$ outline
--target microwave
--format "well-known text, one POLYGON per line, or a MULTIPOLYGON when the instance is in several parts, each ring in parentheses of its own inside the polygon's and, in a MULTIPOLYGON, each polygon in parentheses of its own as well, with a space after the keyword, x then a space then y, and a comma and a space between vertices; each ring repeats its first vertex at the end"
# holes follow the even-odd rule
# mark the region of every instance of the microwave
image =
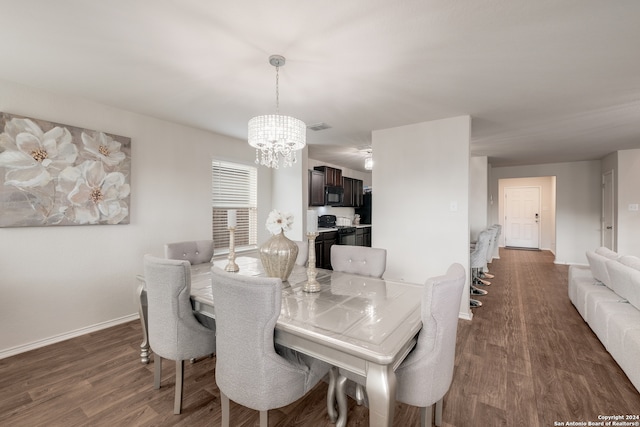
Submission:
POLYGON ((341 206, 343 203, 343 193, 344 191, 342 187, 330 186, 325 186, 325 205, 330 206, 341 206))

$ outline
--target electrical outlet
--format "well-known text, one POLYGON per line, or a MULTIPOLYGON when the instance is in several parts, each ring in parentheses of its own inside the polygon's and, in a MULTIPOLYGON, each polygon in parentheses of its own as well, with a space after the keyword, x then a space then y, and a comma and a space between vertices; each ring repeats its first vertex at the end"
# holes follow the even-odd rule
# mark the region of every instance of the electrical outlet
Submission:
POLYGON ((628 206, 628 210, 631 211, 638 211, 639 209, 639 204, 629 204, 628 206))

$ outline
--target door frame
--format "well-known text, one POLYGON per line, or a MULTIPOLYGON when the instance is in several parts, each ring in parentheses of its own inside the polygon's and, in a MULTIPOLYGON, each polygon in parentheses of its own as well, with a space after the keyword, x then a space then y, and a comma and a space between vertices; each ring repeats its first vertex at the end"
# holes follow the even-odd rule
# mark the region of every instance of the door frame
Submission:
POLYGON ((610 249, 616 251, 616 236, 617 232, 616 229, 615 198, 615 174, 613 169, 611 169, 602 173, 602 206, 601 229, 601 245, 610 249), (609 211, 611 215, 610 219, 612 228, 610 241, 610 245, 606 245, 609 243, 605 241, 606 213, 607 213, 606 208, 609 207, 609 211), (607 206, 607 191, 605 183, 607 175, 611 178, 610 182, 611 184, 610 191, 610 206, 607 206))

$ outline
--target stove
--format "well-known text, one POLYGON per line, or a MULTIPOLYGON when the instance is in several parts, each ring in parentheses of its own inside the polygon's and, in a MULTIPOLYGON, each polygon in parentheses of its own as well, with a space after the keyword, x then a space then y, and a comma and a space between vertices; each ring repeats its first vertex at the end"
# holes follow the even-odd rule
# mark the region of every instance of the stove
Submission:
POLYGON ((356 227, 352 226, 336 226, 336 219, 337 219, 335 215, 322 215, 318 217, 318 228, 336 228, 338 233, 338 244, 345 245, 356 245, 356 227))

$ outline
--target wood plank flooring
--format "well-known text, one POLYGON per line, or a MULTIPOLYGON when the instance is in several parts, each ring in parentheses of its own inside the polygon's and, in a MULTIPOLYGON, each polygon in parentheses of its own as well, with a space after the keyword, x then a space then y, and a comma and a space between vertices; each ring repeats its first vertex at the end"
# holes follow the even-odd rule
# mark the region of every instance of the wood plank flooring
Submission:
MULTIPOLYGON (((552 253, 501 249, 501 258, 489 267, 496 276, 487 288, 489 294, 480 298, 484 307, 474 309, 473 322, 459 320, 455 375, 452 386, 444 401, 443 425, 450 427, 485 426, 552 426, 569 421, 598 421, 598 415, 640 414, 640 395, 573 307, 567 296, 567 266, 554 265, 552 253)), ((174 362, 165 361, 161 390, 153 390, 153 363, 145 366, 139 363, 140 322, 129 323, 0 360, 0 426, 216 426, 220 424, 219 392, 215 384, 215 358, 206 358, 185 366, 184 412, 180 415, 173 415, 174 362)), ((311 393, 296 403, 269 413, 269 426, 331 426, 325 409, 326 383, 320 383, 311 393)), ((258 426, 258 413, 231 403, 232 426, 258 426)), ((419 426, 419 414, 416 408, 397 403, 394 426, 419 426)), ((368 411, 351 400, 348 426, 368 426, 368 411)))

